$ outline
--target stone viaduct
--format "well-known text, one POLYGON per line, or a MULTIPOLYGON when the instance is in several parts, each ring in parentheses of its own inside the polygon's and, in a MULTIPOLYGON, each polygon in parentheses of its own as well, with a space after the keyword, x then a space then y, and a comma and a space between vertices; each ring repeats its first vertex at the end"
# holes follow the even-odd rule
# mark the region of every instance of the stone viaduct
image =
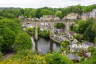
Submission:
MULTIPOLYGON (((59 43, 63 41, 64 40, 66 40, 66 36, 65 39, 63 36, 62 38, 64 39, 58 40, 57 39, 61 36, 56 37, 56 35, 54 38, 55 33, 54 35, 54 24, 59 23, 64 23, 65 25, 65 33, 68 34, 70 30, 70 26, 75 23, 74 21, 76 20, 65 20, 61 21, 63 20, 59 21, 45 21, 33 20, 35 21, 29 20, 24 20, 22 23, 22 24, 24 27, 28 27, 31 26, 36 28, 35 31, 35 39, 38 40, 38 30, 37 29, 38 27, 49 30, 50 32, 50 38, 55 41, 59 43)), ((68 39, 68 38, 67 37, 67 39, 68 39)))

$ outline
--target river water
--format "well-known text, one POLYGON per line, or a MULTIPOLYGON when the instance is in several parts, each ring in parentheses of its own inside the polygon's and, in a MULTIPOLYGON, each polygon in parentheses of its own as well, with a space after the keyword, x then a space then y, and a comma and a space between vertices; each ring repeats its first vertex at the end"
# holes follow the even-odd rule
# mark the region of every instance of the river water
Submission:
POLYGON ((37 45, 33 38, 32 37, 32 42, 33 46, 32 50, 36 50, 35 46, 36 48, 37 46, 38 52, 38 53, 42 54, 46 54, 46 53, 50 52, 50 48, 51 46, 52 47, 54 52, 57 51, 61 50, 60 49, 60 45, 54 42, 52 42, 49 40, 47 40, 43 38, 39 38, 38 42, 37 40, 37 45), (52 45, 50 46, 50 43, 53 43, 53 47, 52 45))

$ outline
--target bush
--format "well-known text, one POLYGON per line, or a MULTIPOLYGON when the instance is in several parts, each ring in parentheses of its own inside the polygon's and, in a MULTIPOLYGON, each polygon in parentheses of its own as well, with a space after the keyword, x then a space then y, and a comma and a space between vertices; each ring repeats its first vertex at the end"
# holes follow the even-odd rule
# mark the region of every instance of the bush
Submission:
POLYGON ((74 63, 65 56, 60 55, 62 54, 56 53, 52 53, 54 54, 49 54, 46 56, 46 60, 48 64, 72 64, 74 63))
POLYGON ((3 55, 0 51, 0 60, 2 60, 3 56, 3 55))
POLYGON ((96 36, 94 39, 94 43, 96 44, 96 36))
POLYGON ((35 33, 35 28, 27 28, 26 30, 30 35, 34 35, 35 33))
POLYGON ((0 51, 5 54, 13 51, 12 45, 13 45, 15 40, 16 34, 20 33, 22 31, 19 23, 17 22, 20 20, 16 19, 12 19, 2 18, 0 21, 0 51))
POLYGON ((69 50, 68 49, 69 41, 65 41, 61 43, 60 46, 62 47, 60 47, 62 52, 65 51, 69 50))
POLYGON ((59 23, 55 24, 55 27, 58 29, 64 29, 65 27, 66 26, 62 23, 59 23))
POLYGON ((16 38, 15 41, 14 45, 13 43, 13 48, 17 51, 25 49, 31 49, 32 47, 32 43, 31 38, 27 33, 23 32, 24 33, 19 33, 16 38))
POLYGON ((19 51, 17 54, 10 58, 6 60, 0 62, 0 64, 47 64, 45 60, 45 57, 40 55, 34 54, 33 55, 32 51, 28 50, 21 50, 23 51, 19 51))
POLYGON ((11 51, 12 51, 12 46, 14 42, 15 38, 15 32, 8 28, 0 28, 0 37, 1 35, 0 40, 1 40, 0 44, 1 50, 3 53, 7 53, 11 51))
POLYGON ((40 31, 39 34, 39 36, 47 39, 48 37, 49 39, 49 33, 50 35, 49 31, 45 30, 44 31, 40 31))
POLYGON ((80 41, 83 39, 83 35, 82 34, 78 34, 76 33, 72 36, 75 38, 80 41))

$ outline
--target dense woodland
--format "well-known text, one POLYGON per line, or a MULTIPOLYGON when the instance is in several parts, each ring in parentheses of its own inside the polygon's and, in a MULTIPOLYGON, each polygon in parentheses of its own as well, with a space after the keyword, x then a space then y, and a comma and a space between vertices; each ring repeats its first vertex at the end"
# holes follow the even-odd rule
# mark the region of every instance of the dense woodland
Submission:
POLYGON ((19 16, 24 16, 26 18, 30 18, 34 17, 39 18, 44 15, 54 15, 59 17, 62 18, 68 14, 73 12, 76 13, 80 14, 81 15, 83 13, 91 11, 96 8, 96 5, 82 6, 78 5, 76 6, 72 6, 64 8, 51 8, 45 7, 36 9, 28 8, 0 8, 0 18, 6 17, 9 18, 15 18, 19 16))
MULTIPOLYGON (((24 32, 20 24, 20 21, 22 21, 22 19, 18 19, 19 16, 24 16, 26 18, 32 18, 34 17, 39 18, 44 15, 55 15, 61 18, 62 18, 68 14, 72 12, 73 12, 77 13, 81 15, 83 13, 88 12, 96 8, 96 5, 82 6, 78 5, 76 6, 72 6, 65 8, 49 8, 47 7, 35 9, 29 8, 0 8, 0 64, 74 64, 76 64, 65 56, 67 55, 63 55, 59 52, 56 52, 50 53, 43 55, 38 54, 35 52, 34 54, 32 50, 31 51, 32 47, 32 44, 31 37, 28 33, 24 32), (4 59, 4 55, 8 54, 9 53, 13 53, 13 56, 7 59, 4 59)), ((89 19, 85 21, 83 20, 76 21, 76 23, 70 27, 72 31, 76 33, 76 34, 73 36, 77 39, 81 41, 82 40, 90 41, 91 42, 95 44, 96 44, 96 20, 94 19, 89 19)), ((77 64, 96 64, 96 48, 91 47, 89 50, 91 53, 92 51, 92 55, 91 57, 86 59, 87 58, 82 58, 82 60, 80 62, 76 63, 77 64)), ((41 32, 40 31, 40 36, 45 37, 43 38, 48 38, 49 33, 45 31, 41 32)), ((65 26, 61 24, 55 26, 58 28, 63 28, 60 26, 65 26)), ((34 33, 34 28, 33 30, 29 28, 28 31, 33 31, 33 35, 34 33)), ((66 46, 64 46, 64 51, 66 48, 66 46)))

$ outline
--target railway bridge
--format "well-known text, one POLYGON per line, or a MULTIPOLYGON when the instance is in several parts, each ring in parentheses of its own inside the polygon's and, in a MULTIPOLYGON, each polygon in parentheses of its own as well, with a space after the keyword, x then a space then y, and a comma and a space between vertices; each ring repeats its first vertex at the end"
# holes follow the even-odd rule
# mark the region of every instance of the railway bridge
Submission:
POLYGON ((65 40, 69 40, 70 37, 73 37, 69 34, 70 28, 70 26, 75 23, 74 20, 70 20, 56 21, 46 21, 48 22, 44 21, 36 21, 38 20, 32 21, 27 21, 25 20, 22 22, 23 26, 27 28, 28 27, 35 27, 35 39, 38 40, 38 30, 37 30, 39 26, 41 29, 45 29, 50 31, 50 39, 51 39, 57 42, 58 43, 59 43, 65 40), (65 34, 66 35, 56 35, 54 32, 55 27, 53 26, 57 23, 64 23, 65 25, 65 30, 64 28, 65 34), (66 36, 67 36, 67 37, 66 38, 66 36), (68 37, 69 37, 69 38, 68 39, 68 37))

